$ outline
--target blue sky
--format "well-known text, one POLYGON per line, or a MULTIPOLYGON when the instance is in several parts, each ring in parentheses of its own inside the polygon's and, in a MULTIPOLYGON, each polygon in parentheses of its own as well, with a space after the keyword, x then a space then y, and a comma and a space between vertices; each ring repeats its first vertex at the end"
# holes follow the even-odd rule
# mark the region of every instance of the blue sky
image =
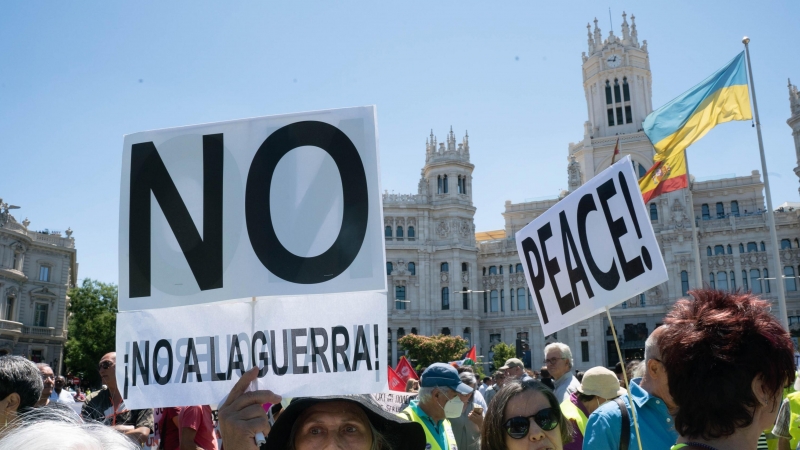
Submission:
MULTIPOLYGON (((503 202, 556 195, 566 184, 567 144, 581 139, 586 110, 581 77, 581 52, 586 51, 586 23, 597 17, 605 38, 609 29, 608 6, 618 33, 622 11, 635 14, 640 40, 648 40, 653 78, 653 104, 660 106, 708 76, 742 50, 741 36, 749 35, 774 204, 799 200, 795 153, 789 126, 788 77, 799 83, 800 3, 795 1, 702 3, 678 0, 669 2, 422 2, 203 2, 199 1, 37 2, 0 2, 0 198, 23 207, 14 213, 19 220, 29 217, 32 229, 74 230, 81 276, 117 282, 118 199, 123 135, 145 130, 292 112, 373 104, 378 108, 383 188, 398 193, 415 193, 424 157, 424 143, 432 127, 441 142, 452 124, 458 140, 469 129, 477 230, 502 229, 503 202)), ((747 122, 735 122, 714 129, 690 151, 691 171, 698 178, 748 173, 760 167, 755 129, 747 122)))

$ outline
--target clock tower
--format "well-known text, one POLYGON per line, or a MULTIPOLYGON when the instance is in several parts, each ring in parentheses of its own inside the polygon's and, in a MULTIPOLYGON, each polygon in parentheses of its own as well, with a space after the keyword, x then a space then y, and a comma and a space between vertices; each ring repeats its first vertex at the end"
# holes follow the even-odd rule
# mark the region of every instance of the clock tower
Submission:
MULTIPOLYGON (((614 148, 618 138, 620 143, 620 157, 631 155, 637 175, 642 176, 652 164, 653 149, 642 130, 643 121, 653 110, 651 98, 652 83, 646 39, 640 45, 634 15, 628 24, 627 15, 623 12, 622 16, 621 37, 616 36, 612 30, 604 40, 596 18, 594 22, 594 29, 587 23, 588 51, 582 54, 583 83, 587 104, 588 119, 584 126, 584 140, 569 145, 570 177, 574 178, 574 171, 580 170, 581 184, 610 165, 614 148)), ((570 183, 570 190, 574 189, 574 183, 570 183)))

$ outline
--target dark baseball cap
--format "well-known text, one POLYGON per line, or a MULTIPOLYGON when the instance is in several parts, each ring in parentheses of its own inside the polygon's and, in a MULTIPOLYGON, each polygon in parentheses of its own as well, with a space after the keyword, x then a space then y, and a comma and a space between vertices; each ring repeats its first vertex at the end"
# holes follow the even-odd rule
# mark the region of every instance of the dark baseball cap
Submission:
POLYGON ((421 375, 420 382, 420 387, 447 387, 452 389, 461 394, 471 394, 474 389, 462 382, 456 369, 449 364, 441 363, 436 363, 429 366, 421 375))

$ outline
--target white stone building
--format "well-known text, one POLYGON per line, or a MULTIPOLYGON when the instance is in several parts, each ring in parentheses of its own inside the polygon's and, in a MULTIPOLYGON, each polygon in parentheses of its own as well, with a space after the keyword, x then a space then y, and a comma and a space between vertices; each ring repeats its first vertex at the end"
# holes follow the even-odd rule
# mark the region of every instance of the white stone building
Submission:
MULTIPOLYGON (((438 143, 432 131, 426 145, 426 158, 416 195, 383 194, 387 259, 390 363, 395 364, 401 351, 396 340, 406 333, 460 335, 477 346, 478 353, 490 362, 492 345, 503 341, 513 346, 518 337, 530 343, 532 366, 541 368, 545 344, 558 340, 572 347, 576 370, 585 370, 596 365, 613 366, 618 360, 607 318, 602 314, 546 337, 542 333, 517 253, 513 234, 568 194, 568 190, 549 200, 515 203, 505 201, 505 229, 474 233, 472 194, 472 170, 468 135, 458 146, 451 128, 445 143, 438 143)), ((780 249, 770 249, 762 181, 758 170, 749 175, 690 183, 691 188, 662 195, 649 204, 650 217, 668 269, 669 281, 611 309, 626 359, 642 357, 645 337, 660 323, 671 304, 701 283, 723 289, 748 288, 777 303, 775 282, 784 282, 787 289, 787 309, 791 324, 800 327, 800 292, 797 277, 800 273, 800 211, 785 207, 775 215, 780 249), (692 209, 697 222, 701 274, 696 274, 692 232, 692 209), (772 252, 780 251, 782 267, 774 267, 772 252)), ((596 21, 588 30, 588 51, 583 54, 583 76, 588 118, 581 141, 567 145, 567 171, 569 192, 608 167, 618 138, 622 157, 630 154, 635 170, 641 176, 653 165, 654 149, 641 129, 644 119, 652 110, 652 79, 646 40, 640 43, 633 15, 629 24, 623 12, 622 37, 610 33, 604 40, 596 21)), ((792 117, 788 122, 792 128, 798 155, 797 173, 800 178, 800 99, 796 88, 790 85, 792 117)))
POLYGON ((53 231, 34 231, 29 228, 30 222, 26 219, 20 224, 9 212, 9 205, 0 200, 0 355, 9 354, 22 355, 35 362, 44 362, 50 364, 58 375, 62 365, 64 344, 67 337, 67 290, 76 285, 77 271, 76 252, 71 230, 66 230, 65 236, 53 231))

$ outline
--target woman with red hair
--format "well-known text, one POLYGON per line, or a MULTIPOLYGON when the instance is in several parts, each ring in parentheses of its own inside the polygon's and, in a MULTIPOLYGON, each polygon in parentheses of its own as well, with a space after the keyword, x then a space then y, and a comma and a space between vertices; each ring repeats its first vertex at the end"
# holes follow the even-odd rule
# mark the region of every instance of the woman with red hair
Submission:
POLYGON ((759 435, 774 424, 781 400, 782 390, 795 379, 792 341, 788 333, 770 312, 770 304, 749 293, 733 293, 715 290, 695 290, 690 292, 692 299, 679 300, 665 318, 665 328, 659 341, 663 363, 666 369, 670 393, 678 407, 673 421, 680 437, 673 449, 696 450, 750 449, 756 448, 759 435))

